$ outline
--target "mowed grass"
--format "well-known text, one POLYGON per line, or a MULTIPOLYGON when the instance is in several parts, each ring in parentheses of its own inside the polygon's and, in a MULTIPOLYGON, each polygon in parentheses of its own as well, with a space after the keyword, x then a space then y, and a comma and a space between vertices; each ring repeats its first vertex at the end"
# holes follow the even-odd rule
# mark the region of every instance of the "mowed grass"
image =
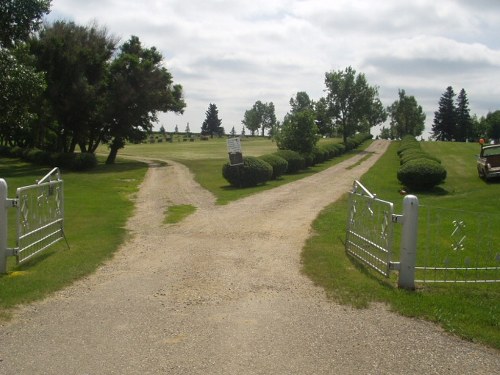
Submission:
MULTIPOLYGON (((348 208, 346 194, 344 198, 326 208, 318 217, 313 226, 315 233, 308 241, 302 254, 303 272, 319 285, 323 286, 332 299, 341 303, 363 308, 374 302, 385 302, 392 310, 407 316, 426 319, 437 323, 448 331, 468 340, 475 341, 500 349, 500 283, 488 284, 419 284, 416 292, 412 292, 396 289, 396 275, 388 279, 370 270, 346 256, 344 246, 345 232, 348 208)), ((421 145, 428 152, 439 157, 449 173, 445 183, 429 193, 414 192, 418 197, 421 205, 441 207, 446 209, 477 212, 488 212, 496 220, 500 220, 500 203, 499 197, 500 182, 487 183, 478 178, 475 165, 479 148, 476 144, 456 143, 426 142, 421 145)), ((364 185, 381 199, 394 202, 396 207, 396 213, 401 213, 402 197, 399 193, 401 187, 395 174, 400 164, 396 154, 399 142, 393 142, 388 151, 362 179, 364 185)), ((395 251, 399 253, 399 243, 395 242, 395 251)), ((493 228, 498 233, 499 222, 493 228)))
MULTIPOLYGON (((222 175, 222 166, 228 162, 227 143, 226 138, 215 138, 205 141, 181 142, 128 145, 118 154, 129 157, 144 157, 161 160, 171 160, 179 162, 185 165, 194 173, 195 179, 201 186, 210 191, 216 196, 216 203, 222 205, 240 198, 285 184, 318 172, 352 156, 367 147, 371 142, 366 142, 359 148, 329 161, 307 169, 293 175, 286 175, 274 181, 269 181, 264 185, 242 189, 236 188, 229 185, 222 175)), ((241 140, 242 152, 244 156, 258 156, 277 152, 277 144, 268 138, 258 137, 248 137, 241 140)), ((340 142, 340 139, 321 139, 320 142, 340 142)), ((103 153, 107 150, 102 147, 99 151, 103 153)))
MULTIPOLYGON (((8 318, 11 310, 15 305, 40 299, 57 290, 92 272, 104 261, 109 259, 126 237, 125 224, 133 209, 133 203, 131 199, 137 191, 147 169, 146 164, 133 161, 118 161, 116 165, 109 166, 102 164, 93 171, 82 173, 73 173, 63 172, 65 203, 65 234, 70 247, 69 250, 63 241, 21 265, 15 265, 15 258, 9 258, 7 274, 0 276, 0 317, 8 318)), ((9 188, 9 197, 14 199, 16 188, 34 184, 36 179, 43 177, 50 169, 31 165, 12 159, 2 158, 0 164, 0 176, 6 180, 9 188)), ((14 246, 15 226, 15 209, 9 211, 9 246, 14 246)))

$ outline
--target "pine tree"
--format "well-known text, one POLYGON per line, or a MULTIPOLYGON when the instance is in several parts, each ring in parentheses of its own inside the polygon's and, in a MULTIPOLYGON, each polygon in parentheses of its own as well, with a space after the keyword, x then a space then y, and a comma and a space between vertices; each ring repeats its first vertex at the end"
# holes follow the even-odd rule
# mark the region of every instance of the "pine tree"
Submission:
POLYGON ((454 100, 455 94, 452 87, 450 85, 443 94, 439 102, 439 109, 435 113, 434 122, 432 128, 434 138, 443 141, 450 141, 454 139, 456 126, 456 110, 454 100))
POLYGON ((211 139, 215 135, 220 135, 221 131, 221 126, 222 120, 218 118, 218 110, 215 104, 210 103, 207 111, 206 112, 206 118, 202 125, 201 132, 202 135, 210 135, 211 139))
POLYGON ((467 95, 463 87, 459 94, 457 99, 456 116, 456 128, 455 139, 462 142, 467 141, 472 135, 472 119, 470 115, 470 110, 468 106, 468 100, 467 95))

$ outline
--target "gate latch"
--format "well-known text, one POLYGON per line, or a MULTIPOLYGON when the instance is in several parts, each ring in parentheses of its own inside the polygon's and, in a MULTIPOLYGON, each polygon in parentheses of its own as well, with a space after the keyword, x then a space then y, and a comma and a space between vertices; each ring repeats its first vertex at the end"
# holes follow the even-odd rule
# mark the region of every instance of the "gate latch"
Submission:
POLYGON ((404 216, 402 215, 393 214, 391 218, 392 222, 395 223, 403 224, 404 218, 404 216))

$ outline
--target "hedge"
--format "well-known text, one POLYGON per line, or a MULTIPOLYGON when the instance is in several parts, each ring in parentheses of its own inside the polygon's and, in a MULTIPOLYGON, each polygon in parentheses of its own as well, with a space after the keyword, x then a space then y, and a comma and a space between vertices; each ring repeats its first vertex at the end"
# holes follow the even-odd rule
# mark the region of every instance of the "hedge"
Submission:
POLYGON ((238 187, 250 187, 262 184, 271 179, 273 174, 273 167, 268 163, 256 157, 248 156, 243 158, 243 165, 231 166, 229 162, 223 165, 222 170, 223 177, 233 186, 238 187))

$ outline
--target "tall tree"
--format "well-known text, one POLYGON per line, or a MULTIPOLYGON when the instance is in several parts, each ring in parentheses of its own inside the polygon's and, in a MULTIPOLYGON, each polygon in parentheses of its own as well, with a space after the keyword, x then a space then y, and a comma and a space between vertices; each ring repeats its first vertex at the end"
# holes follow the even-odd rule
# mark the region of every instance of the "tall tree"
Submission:
POLYGON ((287 149, 303 153, 310 153, 316 144, 318 139, 316 135, 318 131, 315 121, 315 115, 313 109, 303 109, 303 110, 287 114, 278 134, 276 138, 278 147, 281 149, 287 149))
POLYGON ((368 84, 364 74, 358 73, 350 66, 343 70, 328 72, 325 75, 325 84, 327 88, 327 99, 329 106, 330 114, 341 131, 344 142, 351 136, 361 129, 364 120, 369 114, 373 103, 378 94, 376 88, 372 87, 368 84))
POLYGON ((245 111, 244 115, 244 119, 242 120, 242 124, 250 131, 252 136, 254 136, 256 131, 260 128, 260 124, 258 115, 254 107, 250 109, 245 111))
POLYGON ((2 0, 0 3, 0 47, 9 48, 18 42, 26 40, 32 32, 38 30, 43 16, 49 12, 50 8, 51 0, 2 0))
POLYGON ((0 5, 0 142, 4 144, 25 146, 32 146, 32 139, 31 128, 35 115, 33 105, 38 99, 45 87, 45 81, 42 73, 37 73, 34 68, 28 51, 24 43, 32 32, 38 30, 43 15, 49 12, 50 0, 1 0, 0 5))
POLYGON ((262 136, 264 136, 266 129, 271 130, 276 126, 276 121, 275 108, 272 102, 268 103, 264 103, 259 100, 255 103, 251 109, 246 111, 242 123, 251 131, 252 137, 260 128, 262 136))
POLYGON ((33 132, 32 127, 35 117, 35 111, 33 107, 33 103, 37 102, 45 87, 45 82, 43 73, 39 73, 27 63, 22 63, 28 56, 25 47, 19 46, 12 50, 0 48, 0 144, 4 145, 26 147, 33 147, 33 132))
POLYGON ((466 141, 470 139, 472 135, 472 120, 470 114, 469 104, 467 96, 466 91, 462 88, 457 98, 456 113, 456 126, 455 139, 462 142, 466 141))
POLYGON ((452 87, 450 85, 440 98, 438 111, 435 112, 434 122, 432 128, 434 138, 443 141, 449 141, 453 140, 456 132, 457 117, 454 100, 455 94, 452 87))
POLYGON ((330 136, 334 133, 334 129, 328 107, 328 103, 325 97, 321 97, 318 101, 314 103, 315 120, 317 125, 319 134, 326 136, 330 136))
POLYGON ((487 125, 487 136, 491 139, 493 139, 495 143, 500 143, 500 110, 499 110, 492 112, 488 113, 485 119, 485 121, 487 125))
MULTIPOLYGON (((103 123, 106 104, 105 99, 107 87, 107 78, 110 60, 116 48, 117 40, 108 34, 107 30, 95 24, 87 26, 79 26, 72 22, 57 21, 40 32, 39 36, 32 39, 30 43, 31 49, 37 59, 37 68, 45 73, 47 84, 47 89, 44 95, 46 105, 42 108, 46 113, 39 113, 47 132, 51 132, 57 140, 55 144, 48 147, 55 151, 74 152, 77 144, 83 152, 94 152, 104 137, 103 123)), ((48 140, 38 140, 39 144, 48 140)))
POLYGON ((392 105, 387 108, 391 118, 390 125, 390 137, 401 138, 407 135, 420 136, 425 128, 425 120, 426 116, 421 106, 417 102, 414 96, 407 96, 405 90, 399 90, 398 94, 399 98, 392 105))
POLYGON ((158 112, 172 111, 176 113, 182 113, 186 105, 182 96, 182 86, 173 84, 172 74, 163 66, 163 58, 161 54, 155 47, 147 48, 143 47, 138 37, 132 36, 130 40, 123 44, 117 57, 111 64, 107 103, 109 111, 107 140, 109 144, 110 150, 106 163, 114 163, 119 149, 124 147, 126 141, 136 141, 144 138, 146 133, 152 129, 152 124, 158 120, 157 116, 158 112))
POLYGON ((314 104, 311 100, 309 96, 306 92, 297 92, 296 96, 291 98, 289 102, 291 107, 291 114, 295 113, 308 109, 313 110, 314 106, 314 104))
POLYGON ((222 120, 218 116, 218 110, 216 104, 210 103, 207 111, 206 112, 206 118, 203 123, 201 129, 201 135, 210 135, 211 139, 215 135, 220 135, 221 132, 220 127, 221 129, 222 120))

